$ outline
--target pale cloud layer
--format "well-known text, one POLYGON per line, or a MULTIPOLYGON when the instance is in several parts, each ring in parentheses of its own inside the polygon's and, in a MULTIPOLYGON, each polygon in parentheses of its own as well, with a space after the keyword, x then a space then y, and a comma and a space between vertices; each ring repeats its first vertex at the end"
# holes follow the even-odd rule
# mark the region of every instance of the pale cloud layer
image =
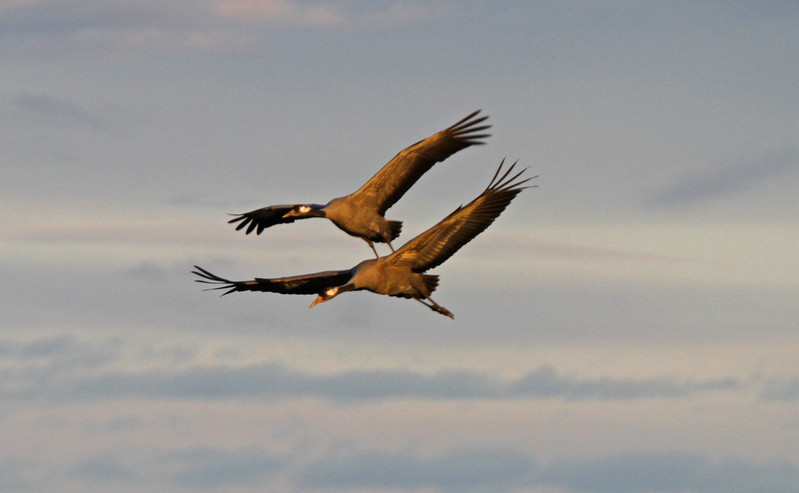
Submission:
POLYGON ((718 428, 717 402, 746 415, 754 402, 778 420, 791 419, 791 406, 775 414, 777 379, 727 377, 701 381, 675 377, 633 378, 567 375, 548 365, 514 379, 466 370, 427 373, 377 368, 338 372, 305 371, 279 364, 236 365, 236 352, 219 352, 230 364, 198 367, 204 343, 158 346, 144 338, 140 343, 125 342, 119 337, 101 342, 79 341, 66 334, 40 338, 0 343, 5 411, 1 459, 4 486, 22 491, 41 491, 44 474, 70 491, 89 485, 114 485, 122 491, 135 491, 145 487, 187 491, 210 488, 256 490, 269 483, 287 491, 366 488, 372 491, 403 489, 522 491, 526 488, 561 488, 566 491, 645 492, 653 489, 706 492, 792 491, 799 469, 773 455, 793 441, 782 430, 779 441, 763 432, 762 426, 738 434, 756 440, 744 448, 720 435, 729 449, 722 451, 702 442, 637 439, 629 431, 666 425, 661 412, 678 420, 667 426, 693 428, 692 419, 718 428), (619 445, 608 440, 606 450, 563 456, 561 444, 548 453, 538 450, 524 437, 530 433, 534 441, 583 441, 573 435, 596 426, 602 422, 608 433, 637 444, 631 450, 614 452, 619 445), (47 436, 63 437, 72 443, 72 454, 60 456, 57 448, 41 454, 47 436), (764 439, 770 444, 764 456, 746 460, 741 453, 764 439), (383 433, 405 435, 396 448, 373 438, 383 433), (596 421, 575 427, 584 412, 596 421), (484 429, 485 433, 463 433, 463 426, 484 429), (127 443, 123 451, 112 446, 118 440, 127 443), (433 432, 423 416, 431 412, 433 432), (327 439, 307 440, 321 432, 327 439), (20 414, 30 404, 36 411, 20 414), (224 422, 216 431, 209 423, 224 422), (438 444, 428 450, 427 439, 438 444), (24 438, 16 448, 7 446, 24 438))
MULTIPOLYGON (((687 380, 668 376, 649 378, 579 377, 563 375, 549 365, 528 371, 519 378, 510 380, 464 369, 441 370, 430 375, 408 370, 361 369, 317 375, 272 362, 253 365, 188 366, 181 371, 168 368, 193 354, 189 348, 171 348, 162 367, 150 370, 126 371, 114 369, 120 356, 113 345, 87 346, 62 335, 20 344, 0 344, 0 355, 15 365, 7 369, 0 393, 7 399, 47 399, 63 402, 71 400, 135 398, 176 399, 249 399, 324 398, 345 402, 404 399, 459 400, 565 399, 570 400, 621 400, 667 398, 672 399, 706 393, 740 391, 744 385, 736 378, 731 377, 700 381, 687 380)), ((780 386, 769 383, 766 397, 771 398, 779 394, 780 386)))
POLYGON ((410 1, 383 2, 376 4, 369 2, 302 2, 291 0, 187 0, 171 2, 167 5, 151 1, 124 1, 106 2, 91 0, 64 2, 43 0, 5 4, 4 18, 0 23, 8 43, 0 53, 15 56, 25 52, 48 56, 73 50, 101 53, 136 50, 196 51, 211 50, 225 51, 246 48, 260 40, 264 29, 318 30, 331 29, 393 29, 427 23, 453 7, 445 3, 432 6, 410 1))

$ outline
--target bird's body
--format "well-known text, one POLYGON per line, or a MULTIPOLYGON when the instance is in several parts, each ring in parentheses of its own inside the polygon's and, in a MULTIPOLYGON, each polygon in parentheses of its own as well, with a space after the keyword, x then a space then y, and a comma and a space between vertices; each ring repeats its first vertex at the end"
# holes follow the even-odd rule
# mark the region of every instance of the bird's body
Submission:
POLYGON ((373 242, 379 242, 390 244, 391 240, 396 239, 400 234, 403 222, 388 220, 364 200, 357 196, 349 195, 344 197, 333 199, 324 207, 325 215, 330 220, 339 228, 351 235, 365 239, 374 250, 373 242))
POLYGON ((350 270, 351 276, 348 282, 341 286, 331 286, 326 289, 337 289, 339 293, 348 290, 367 290, 377 294, 406 298, 427 298, 436 288, 438 281, 438 276, 415 272, 407 265, 398 263, 390 255, 373 259, 368 259, 363 261, 350 270), (346 290, 341 287, 345 285, 350 285, 346 290))
POLYGON ((518 193, 526 187, 520 186, 531 178, 515 181, 524 170, 508 178, 516 162, 497 180, 502 168, 501 164, 490 184, 482 194, 465 206, 461 206, 437 224, 408 242, 396 251, 386 256, 365 260, 350 269, 279 278, 256 278, 250 281, 231 281, 217 276, 199 267, 193 272, 202 278, 197 281, 221 285, 215 289, 227 289, 226 294, 237 291, 261 291, 288 294, 319 294, 311 306, 328 300, 344 292, 358 290, 366 290, 379 294, 416 299, 435 311, 451 317, 451 313, 429 297, 437 288, 439 277, 424 272, 441 264, 490 225, 501 213, 518 193))
POLYGON ((264 229, 279 224, 290 223, 296 220, 317 217, 328 218, 339 228, 351 235, 365 240, 378 257, 373 242, 387 243, 392 250, 391 241, 397 238, 401 232, 402 222, 385 219, 385 212, 426 172, 434 165, 466 147, 483 144, 482 140, 490 135, 481 133, 491 125, 480 125, 488 116, 478 117, 479 109, 451 126, 406 148, 399 153, 355 192, 331 200, 325 204, 304 204, 271 206, 236 215, 228 222, 237 223, 236 230, 245 229, 246 235, 254 231, 260 235, 264 229))

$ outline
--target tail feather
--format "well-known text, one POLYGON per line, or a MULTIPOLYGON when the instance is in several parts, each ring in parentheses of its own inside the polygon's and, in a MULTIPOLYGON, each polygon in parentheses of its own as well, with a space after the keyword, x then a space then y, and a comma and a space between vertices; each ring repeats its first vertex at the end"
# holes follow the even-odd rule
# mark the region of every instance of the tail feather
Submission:
POLYGON ((402 228, 403 222, 399 221, 390 220, 388 221, 391 232, 391 239, 392 241, 400 235, 402 228))
POLYGON ((423 274, 423 280, 427 293, 425 293, 425 298, 430 296, 436 289, 438 285, 439 281, 439 275, 423 274))

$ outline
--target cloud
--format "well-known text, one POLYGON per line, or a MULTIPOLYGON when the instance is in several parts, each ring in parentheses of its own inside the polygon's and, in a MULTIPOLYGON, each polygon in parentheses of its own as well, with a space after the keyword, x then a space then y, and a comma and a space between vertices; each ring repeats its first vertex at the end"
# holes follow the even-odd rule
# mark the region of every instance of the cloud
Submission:
POLYGON ((6 371, 19 370, 18 374, 28 377, 46 378, 50 375, 64 371, 71 373, 77 373, 91 369, 105 369, 108 363, 116 361, 119 356, 119 350, 117 341, 112 341, 100 344, 88 344, 80 342, 70 336, 61 334, 24 342, 4 341, 0 343, 0 356, 11 365, 6 365, 6 371))
POLYGON ((10 101, 11 111, 14 118, 22 121, 26 121, 42 125, 65 127, 82 127, 100 131, 106 129, 107 124, 98 117, 74 102, 41 93, 34 93, 22 91, 16 94, 10 101))
POLYGON ((604 457, 587 461, 571 460, 558 461, 544 469, 537 477, 539 482, 562 487, 570 491, 579 491, 589 493, 640 493, 656 491, 690 491, 698 493, 753 493, 757 492, 788 493, 795 490, 795 485, 799 483, 799 468, 789 464, 773 463, 759 464, 737 460, 727 460, 720 462, 713 462, 700 455, 680 452, 643 452, 604 457))
POLYGON ((159 281, 165 279, 167 275, 167 270, 156 262, 148 261, 142 261, 128 270, 127 272, 133 277, 149 281, 159 281))
POLYGON ((345 401, 378 400, 405 398, 418 399, 492 399, 545 398, 616 400, 648 398, 674 398, 696 393, 736 389, 740 384, 734 379, 711 380, 702 382, 684 381, 668 377, 640 380, 604 378, 586 380, 563 376, 551 367, 544 367, 529 373, 518 380, 502 381, 480 373, 465 371, 444 371, 431 375, 399 370, 356 370, 319 376, 293 370, 274 363, 240 367, 198 367, 181 371, 158 370, 143 372, 109 372, 97 376, 76 378, 71 385, 60 385, 49 390, 62 397, 83 398, 110 398, 131 395, 174 398, 198 398, 203 399, 272 397, 281 398, 306 396, 345 401))
POLYGON ((768 401, 775 401, 792 402, 799 401, 799 377, 797 377, 780 379, 776 378, 769 380, 766 384, 765 388, 761 394, 761 399, 768 401))
POLYGON ((249 23, 268 22, 276 22, 297 27, 394 27, 419 23, 430 18, 433 11, 439 13, 440 9, 431 10, 430 6, 407 1, 371 2, 300 2, 288 0, 216 0, 211 3, 209 10, 224 18, 237 18, 249 23))
POLYGON ((740 386, 738 381, 732 378, 702 381, 684 381, 671 377, 662 377, 637 380, 605 377, 593 379, 578 379, 561 375, 552 367, 543 367, 530 373, 508 386, 510 395, 522 397, 555 397, 573 399, 621 400, 647 398, 674 398, 701 392, 724 390, 734 390, 740 386))
POLYGON ((361 487, 382 489, 399 488, 436 488, 447 491, 497 491, 507 487, 529 483, 534 464, 527 455, 506 449, 476 448, 453 452, 432 458, 377 452, 370 452, 338 458, 329 458, 316 461, 300 471, 298 479, 300 485, 309 488, 319 488, 348 489, 361 487))
POLYGON ((207 16, 196 3, 179 0, 165 4, 148 0, 138 1, 120 0, 105 2, 98 0, 81 0, 70 2, 60 2, 52 0, 44 0, 20 5, 6 12, 0 21, 0 31, 4 32, 6 42, 2 52, 29 54, 56 54, 81 52, 88 50, 101 51, 108 53, 120 48, 165 47, 179 47, 209 44, 207 38, 215 39, 215 33, 209 33, 208 23, 204 20, 207 16))
MULTIPOLYGON (((468 446, 427 454, 415 451, 353 450, 323 452, 312 457, 292 453, 276 454, 259 445, 234 448, 203 446, 157 450, 126 448, 124 453, 112 450, 100 455, 78 458, 65 471, 67 476, 47 478, 64 484, 77 478, 84 485, 129 487, 132 492, 144 486, 170 487, 177 491, 240 488, 244 491, 258 491, 277 477, 288 481, 284 489, 289 491, 324 490, 347 491, 360 488, 376 491, 415 490, 451 492, 487 491, 516 491, 520 488, 554 489, 565 492, 596 493, 640 493, 688 491, 695 493, 792 493, 799 482, 799 467, 795 464, 775 461, 761 462, 731 458, 716 460, 700 454, 680 451, 644 450, 586 458, 563 457, 545 464, 535 460, 532 454, 506 447, 468 446)), ((38 480, 15 480, 12 485, 35 485, 38 480)), ((22 475, 0 465, 0 472, 11 472, 10 478, 22 475)))
POLYGON ((347 20, 345 14, 340 5, 319 3, 302 3, 289 0, 217 0, 210 3, 210 11, 224 18, 238 18, 248 22, 282 22, 297 26, 310 26, 314 27, 337 26, 343 25, 347 20))
POLYGON ((4 341, 0 342, 0 356, 10 357, 14 356, 24 358, 46 357, 60 354, 68 350, 74 345, 74 339, 65 335, 57 335, 57 336, 41 338, 29 342, 17 343, 9 341, 4 341))
POLYGON ((24 491, 30 484, 29 480, 22 471, 24 468, 17 459, 2 459, 0 462, 0 490, 5 491, 24 491))
POLYGON ((162 459, 167 462, 176 462, 179 466, 178 472, 173 477, 174 481, 189 487, 211 487, 246 484, 256 484, 261 483, 282 464, 280 460, 260 449, 247 448, 232 450, 223 450, 205 447, 200 447, 166 454, 162 459))
POLYGON ((679 205, 688 205, 744 192, 767 182, 775 180, 784 175, 799 172, 799 149, 789 148, 768 154, 759 159, 707 173, 688 176, 681 181, 650 198, 648 202, 650 206, 663 207, 679 205))
POLYGON ((198 446, 184 449, 176 449, 137 456, 139 451, 134 450, 132 454, 122 455, 112 452, 79 460, 68 469, 68 476, 101 484, 131 484, 169 483, 191 490, 198 488, 211 488, 263 484, 269 476, 283 465, 282 460, 261 448, 245 447, 234 449, 198 446))
POLYGON ((770 463, 760 464, 733 459, 715 462, 701 455, 681 452, 645 452, 620 454, 585 460, 571 459, 558 460, 544 467, 536 468, 531 456, 508 449, 474 448, 450 452, 437 457, 422 457, 411 454, 393 454, 376 451, 318 460, 300 471, 298 481, 303 487, 331 489, 373 488, 378 490, 396 488, 416 489, 433 488, 444 491, 499 491, 518 486, 557 487, 569 492, 600 493, 637 493, 689 491, 697 493, 753 493, 757 492, 786 493, 794 491, 799 477, 799 467, 784 463, 770 463))
POLYGON ((177 0, 167 3, 150 0, 116 0, 112 1, 82 0, 64 3, 51 0, 20 2, 6 9, 0 21, 0 31, 7 42, 0 52, 14 50, 24 53, 59 53, 89 50, 108 52, 121 49, 207 50, 246 46, 257 48, 263 44, 264 30, 275 29, 386 28, 395 28, 429 21, 433 13, 430 9, 414 2, 402 1, 382 3, 378 6, 325 1, 307 2, 292 0, 177 0))
POLYGON ((326 374, 316 374, 289 368, 277 363, 262 363, 243 366, 221 365, 185 366, 181 369, 173 369, 176 356, 185 365, 190 365, 197 352, 192 347, 183 351, 174 346, 158 351, 140 352, 139 357, 147 357, 147 370, 118 370, 113 365, 120 358, 118 342, 91 345, 61 336, 20 344, 0 344, 0 354, 14 364, 6 369, 0 393, 8 397, 24 398, 37 397, 67 399, 142 397, 180 399, 230 399, 314 397, 344 402, 373 401, 392 399, 421 399, 444 400, 483 399, 492 400, 515 399, 620 400, 655 398, 675 398, 701 393, 736 390, 742 386, 737 379, 727 378, 698 381, 667 377, 632 379, 607 377, 583 378, 561 374, 554 367, 542 366, 516 379, 501 379, 486 373, 468 370, 443 370, 429 375, 409 370, 351 370, 326 374))
POLYGON ((77 463, 70 468, 69 475, 78 478, 92 480, 90 481, 131 483, 141 478, 137 471, 127 465, 123 464, 120 460, 105 455, 103 456, 88 458, 77 463))

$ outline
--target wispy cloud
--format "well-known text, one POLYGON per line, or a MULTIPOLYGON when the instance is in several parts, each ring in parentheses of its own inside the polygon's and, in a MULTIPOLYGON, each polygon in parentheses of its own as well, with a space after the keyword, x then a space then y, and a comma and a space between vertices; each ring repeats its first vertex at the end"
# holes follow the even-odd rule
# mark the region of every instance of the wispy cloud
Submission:
POLYGON ((609 377, 587 378, 565 375, 550 366, 540 367, 517 379, 501 379, 486 373, 467 370, 447 370, 429 374, 406 370, 353 370, 323 374, 316 374, 273 363, 266 363, 243 366, 196 366, 175 370, 162 362, 157 368, 135 371, 114 369, 113 360, 120 357, 113 346, 103 345, 94 348, 67 338, 56 337, 19 345, 5 344, 0 351, 14 369, 5 372, 0 394, 13 398, 108 399, 131 397, 182 399, 215 399, 290 398, 313 397, 349 402, 401 399, 455 400, 470 399, 495 400, 518 399, 623 400, 655 398, 675 398, 701 393, 738 390, 742 385, 735 377, 697 381, 666 376, 654 378, 632 379, 609 377), (30 369, 28 359, 21 355, 38 355, 30 369))
POLYGON ((764 400, 771 401, 777 401, 792 402, 799 401, 799 375, 791 378, 773 378, 768 381, 761 395, 764 400))
POLYGON ((433 12, 438 12, 442 9, 405 0, 375 3, 369 2, 300 2, 289 0, 216 0, 211 2, 209 10, 223 18, 239 19, 251 23, 277 22, 298 27, 389 27, 415 24, 427 20, 433 12))
POLYGON ((175 449, 138 457, 137 454, 119 454, 112 452, 97 456, 89 456, 75 462, 66 472, 69 477, 93 482, 97 484, 139 484, 157 482, 178 485, 186 489, 226 487, 263 484, 275 470, 283 465, 283 459, 275 456, 261 448, 245 447, 234 449, 213 448, 200 446, 184 449, 175 449))
POLYGON ((701 455, 677 452, 643 452, 604 457, 587 461, 573 460, 558 461, 541 471, 537 478, 540 483, 563 487, 570 491, 581 491, 595 493, 630 493, 658 491, 674 491, 748 493, 767 491, 775 493, 788 493, 794 490, 799 478, 799 467, 787 464, 757 464, 734 460, 714 462, 701 455))
POLYGON ((207 0, 200 1, 177 0, 168 4, 151 0, 138 1, 122 0, 107 1, 85 0, 64 3, 51 0, 43 0, 36 2, 19 2, 7 8, 0 22, 0 31, 8 42, 0 51, 17 49, 27 52, 57 53, 66 50, 102 49, 106 52, 124 48, 189 49, 222 49, 244 45, 258 46, 264 29, 390 28, 428 22, 432 14, 431 8, 420 3, 405 1, 381 2, 379 6, 368 4, 351 5, 345 2, 280 0, 207 0))
POLYGON ((281 465, 282 460, 258 448, 245 448, 230 450, 222 450, 205 447, 198 447, 193 449, 177 451, 164 455, 159 461, 176 463, 179 468, 174 478, 176 482, 189 487, 211 487, 250 484, 260 484, 276 469, 281 465))
MULTIPOLYGON (((245 487, 247 491, 256 491, 279 477, 289 491, 366 489, 370 491, 427 490, 448 492, 477 491, 515 491, 519 488, 555 488, 559 491, 595 493, 645 493, 655 491, 691 491, 697 493, 793 493, 799 478, 799 466, 782 462, 757 462, 731 458, 715 460, 700 454, 677 451, 647 450, 605 455, 589 459, 564 457, 545 464, 538 463, 531 454, 510 448, 475 445, 449 449, 436 454, 422 454, 416 451, 353 450, 348 446, 308 457, 292 453, 274 453, 261 446, 232 448, 200 446, 151 451, 145 451, 128 448, 125 453, 113 449, 101 455, 79 457, 61 473, 48 479, 68 483, 77 479, 85 484, 126 486, 135 490, 146 485, 168 487, 177 491, 195 491, 199 488, 224 489, 245 487)), ((36 486, 40 480, 20 479, 5 484, 36 486)), ((24 468, 11 476, 20 478, 26 476, 24 468)))
POLYGON ((652 449, 633 449, 618 453, 558 456, 543 462, 532 453, 514 447, 474 444, 449 447, 428 453, 417 448, 363 448, 353 443, 339 443, 334 447, 287 449, 271 444, 232 446, 199 444, 186 446, 160 445, 143 447, 139 445, 114 446, 115 440, 100 452, 76 452, 58 469, 50 469, 47 475, 36 474, 45 459, 28 457, 23 461, 0 459, 0 485, 16 490, 47 490, 51 484, 80 485, 135 492, 147 487, 175 491, 195 491, 199 489, 257 491, 276 482, 282 484, 281 491, 334 490, 341 491, 362 488, 371 491, 516 491, 520 488, 555 489, 559 491, 595 493, 643 493, 655 491, 689 491, 697 493, 752 493, 756 492, 791 493, 799 482, 799 466, 794 463, 778 461, 759 461, 729 456, 718 459, 705 454, 680 450, 652 449))
POLYGON ((322 3, 301 3, 289 0, 242 0, 218 1, 211 2, 209 10, 223 18, 236 18, 251 23, 274 22, 280 22, 297 26, 310 26, 314 27, 333 26, 339 26, 347 23, 347 16, 340 4, 322 3))
POLYGON ((699 393, 738 389, 740 383, 733 378, 704 381, 683 381, 671 377, 637 380, 612 378, 582 379, 564 376, 549 366, 535 370, 517 380, 503 381, 485 374, 466 371, 447 371, 429 375, 399 370, 359 370, 319 376, 286 368, 276 363, 242 367, 200 367, 182 371, 110 372, 91 377, 78 377, 70 385, 62 383, 45 391, 60 398, 111 398, 129 396, 147 396, 155 398, 199 398, 203 399, 316 397, 344 401, 399 399, 515 399, 523 398, 544 399, 556 398, 567 399, 625 400, 647 398, 673 398, 699 393))
POLYGON ((501 491, 507 487, 529 484, 533 470, 533 462, 529 456, 507 449, 486 448, 455 451, 433 458, 373 451, 337 458, 326 458, 312 463, 299 473, 299 484, 305 487, 329 489, 349 489, 362 487, 382 489, 401 488, 436 488, 447 491, 501 491))
POLYGON ((656 194, 648 200, 650 206, 663 207, 679 205, 689 205, 746 191, 787 174, 799 172, 799 151, 795 148, 788 148, 780 151, 776 151, 768 154, 759 159, 712 171, 689 176, 677 183, 656 194))
POLYGON ((42 93, 21 92, 10 98, 10 113, 16 119, 43 125, 67 127, 82 127, 97 130, 105 130, 108 126, 101 118, 74 102, 42 93))

